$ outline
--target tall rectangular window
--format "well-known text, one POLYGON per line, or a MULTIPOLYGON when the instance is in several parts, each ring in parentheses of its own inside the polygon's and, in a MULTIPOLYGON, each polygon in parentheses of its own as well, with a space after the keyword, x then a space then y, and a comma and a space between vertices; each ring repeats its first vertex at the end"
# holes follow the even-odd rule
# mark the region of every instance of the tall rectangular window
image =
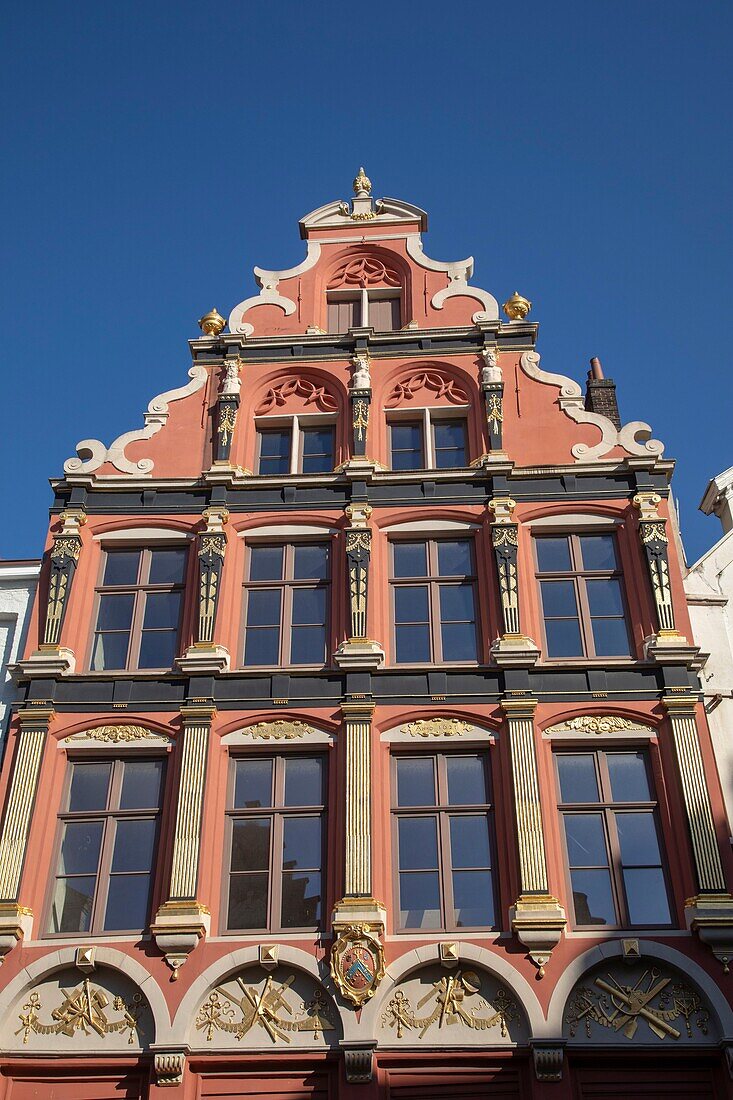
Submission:
POLYGON ((547 657, 586 657, 627 656, 630 650, 623 589, 614 536, 610 534, 571 534, 539 537, 535 540, 538 574, 543 611, 547 657))
POLYGON ((389 422, 390 457, 391 469, 395 471, 426 469, 447 469, 462 468, 467 465, 467 427, 465 418, 458 416, 441 416, 440 411, 426 408, 409 419, 393 416, 389 422))
POLYGON ((258 447, 257 472, 261 475, 269 475, 321 473, 332 473, 335 461, 335 427, 333 423, 324 423, 320 418, 314 423, 312 417, 289 417, 287 423, 280 426, 270 427, 261 422, 257 425, 258 447))
POLYGON ((171 668, 176 655, 183 597, 187 552, 185 548, 157 548, 108 550, 105 555, 102 584, 98 589, 96 622, 91 660, 91 670, 159 669, 163 670, 171 668))
POLYGON ((141 932, 147 925, 158 830, 164 761, 155 759, 118 759, 70 763, 63 810, 59 816, 60 837, 48 930, 53 933, 141 932))
POLYGON ((585 752, 557 752, 556 756, 561 816, 564 830, 568 871, 572 890, 575 924, 579 927, 647 927, 668 926, 672 921, 658 832, 657 807, 648 770, 648 760, 643 752, 628 750, 598 750, 585 752))
POLYGON ((470 539, 442 539, 421 541, 396 541, 391 544, 395 658, 397 663, 415 663, 474 662, 478 659, 476 621, 474 549, 470 539))
POLYGON ((231 930, 257 930, 313 929, 321 927, 323 916, 323 863, 325 832, 325 760, 322 756, 288 755, 253 757, 234 759, 229 799, 230 863, 227 928, 231 930))
POLYGON ((493 835, 488 753, 437 754, 397 757, 393 760, 393 788, 392 811, 394 844, 396 853, 399 926, 403 929, 426 929, 493 928, 495 920, 493 873, 493 835))
POLYGON ((324 665, 326 659, 330 582, 330 555, 328 543, 297 543, 285 545, 250 545, 248 552, 248 572, 245 587, 245 623, 244 666, 324 665))

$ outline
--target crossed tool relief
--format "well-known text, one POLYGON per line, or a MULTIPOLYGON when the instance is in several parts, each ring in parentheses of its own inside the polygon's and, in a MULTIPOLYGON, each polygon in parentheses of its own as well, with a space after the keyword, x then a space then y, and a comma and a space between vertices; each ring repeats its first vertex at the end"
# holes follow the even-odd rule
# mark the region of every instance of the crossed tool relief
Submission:
POLYGON ((262 1029, 273 1043, 290 1043, 293 1032, 311 1032, 315 1041, 326 1031, 336 1030, 336 1025, 329 1015, 326 995, 317 987, 311 999, 295 1005, 287 995, 295 979, 294 973, 282 982, 276 982, 271 974, 259 985, 246 985, 241 975, 235 976, 236 991, 220 986, 212 991, 202 1005, 196 1018, 196 1030, 204 1032, 207 1041, 211 1042, 217 1032, 229 1034, 240 1040, 254 1029, 262 1029))
POLYGON ((629 1040, 634 1039, 642 1021, 659 1040, 679 1040, 684 1033, 673 1022, 681 1021, 687 1038, 693 1038, 693 1028, 707 1036, 710 1015, 698 994, 684 984, 652 967, 644 971, 633 984, 626 984, 611 973, 594 978, 595 989, 586 986, 577 989, 568 1004, 566 1018, 570 1036, 574 1037, 582 1023, 587 1038, 593 1038, 593 1025, 619 1033, 629 1040))

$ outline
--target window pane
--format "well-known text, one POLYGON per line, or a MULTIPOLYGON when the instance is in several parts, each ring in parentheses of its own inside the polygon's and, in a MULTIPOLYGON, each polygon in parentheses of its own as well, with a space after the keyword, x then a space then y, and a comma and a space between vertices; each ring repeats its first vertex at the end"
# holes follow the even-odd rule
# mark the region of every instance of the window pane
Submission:
POLYGON ((100 671, 110 669, 125 669, 129 642, 129 633, 124 633, 100 634, 96 635, 94 645, 91 663, 92 671, 100 671))
POLYGON ((394 331, 400 329, 400 301, 398 297, 379 299, 370 297, 368 302, 369 318, 369 325, 379 332, 394 331))
POLYGON ((434 760, 430 757, 417 757, 415 758, 404 758, 396 760, 397 776, 397 805, 401 807, 414 806, 431 806, 435 804, 434 760))
POLYGON ((623 876, 629 914, 630 924, 651 926, 671 924, 671 917, 662 868, 626 869, 623 876))
POLYGON ((580 870, 571 872, 575 918, 577 925, 600 925, 617 923, 616 914, 611 887, 610 876, 608 870, 580 870))
POLYGON ((235 781, 234 808, 249 808, 270 807, 272 803, 272 759, 237 759, 235 770, 235 781))
POLYGON ((228 913, 228 929, 264 929, 267 925, 267 909, 268 877, 267 873, 258 873, 254 874, 233 875, 230 880, 229 908, 228 913))
POLYGON ((623 867, 653 866, 661 864, 661 860, 657 834, 653 814, 649 812, 638 812, 634 813, 616 813, 616 819, 623 867))
POLYGON ((424 663, 431 661, 430 648, 430 633, 428 625, 406 626, 398 625, 396 629, 396 663, 424 663))
POLYGON ((282 864, 283 870, 319 869, 321 865, 322 859, 321 834, 321 817, 300 816, 283 818, 283 857, 282 864))
POLYGON ((111 767, 111 763, 72 764, 72 775, 68 807, 70 812, 79 812, 105 809, 107 804, 107 797, 111 767))
POLYGON ((448 788, 448 800, 451 805, 480 805, 487 803, 486 779, 483 759, 479 756, 447 756, 446 761, 448 788))
POLYGON ((157 808, 160 802, 160 790, 163 767, 163 760, 143 760, 132 762, 125 762, 120 803, 120 809, 157 808))
POLYGON ((613 752, 606 755, 610 779, 613 800, 619 802, 652 801, 652 794, 650 789, 644 754, 640 752, 631 752, 619 753, 613 752))
POLYGON ((139 669, 168 669, 172 667, 177 649, 177 631, 147 631, 142 634, 138 665, 139 669))
POLYGON ((441 924, 439 881, 438 871, 433 872, 401 873, 399 877, 400 901, 400 925, 404 928, 439 928, 441 924))
POLYGON ((123 585, 133 585, 137 583, 141 553, 138 549, 133 551, 111 551, 107 553, 103 582, 104 586, 123 585))
POLYGON ((583 649, 578 621, 571 619, 557 619, 555 620, 547 620, 545 624, 548 654, 549 657, 570 657, 583 655, 583 649))
POLYGON ((441 621, 446 622, 466 622, 473 623, 475 618, 474 605, 474 590, 472 583, 462 584, 440 585, 440 605, 441 621))
POLYGON ((294 625, 325 625, 326 607, 326 590, 320 586, 319 588, 297 588, 293 590, 292 607, 292 621, 294 625))
POLYGON ((610 579, 590 580, 586 582, 588 599, 590 610, 592 616, 623 616, 623 604, 620 583, 615 577, 610 579))
POLYGON ((454 912, 453 917, 455 925, 459 927, 491 927, 494 923, 494 913, 491 872, 482 871, 458 871, 453 873, 454 912))
POLYGON ((178 592, 147 593, 146 599, 143 629, 177 629, 179 620, 181 600, 182 593, 178 592))
POLYGON ((148 875, 114 875, 110 880, 103 928, 107 931, 120 930, 142 930, 147 926, 151 880, 148 875))
POLYGON ((565 572, 571 569, 571 559, 568 537, 554 537, 552 538, 539 538, 536 542, 539 572, 565 572))
POLYGON ((408 870, 437 869, 438 859, 436 819, 430 815, 424 817, 402 817, 398 819, 399 865, 401 871, 408 870))
POLYGON ((451 862, 454 869, 471 868, 486 868, 490 866, 488 823, 486 815, 467 815, 450 815, 451 862))
POLYGON ((291 648, 290 663, 296 665, 323 664, 325 660, 326 638, 325 628, 320 626, 299 626, 293 628, 291 636, 291 648))
POLYGON ((279 651, 280 637, 279 626, 269 628, 248 628, 246 638, 245 651, 243 661, 245 666, 268 665, 277 665, 279 661, 279 651))
POLYGON ((268 816, 249 819, 233 821, 232 830, 231 868, 232 872, 267 870, 269 866, 271 820, 268 816))
POLYGON ((249 579, 253 581, 270 580, 278 580, 282 578, 283 546, 251 546, 250 550, 249 563, 249 579))
POLYGON ((557 756, 557 762, 561 796, 561 801, 565 803, 598 802, 598 789, 594 755, 589 753, 576 755, 567 754, 563 753, 557 756))
POLYGON ((315 757, 303 757, 296 755, 285 758, 285 788, 284 805, 289 806, 315 806, 323 804, 323 762, 321 758, 315 757))
POLYGON ((429 618, 428 603, 428 588, 424 586, 408 586, 402 585, 394 588, 395 614, 395 622, 400 623, 427 623, 429 618))
POLYGON ((361 323, 361 311, 359 299, 333 299, 328 302, 327 310, 328 320, 328 331, 335 333, 344 333, 353 327, 358 327, 361 323))
POLYGON ((302 473, 332 472, 334 464, 334 431, 332 427, 309 429, 302 430, 302 473))
POLYGON ((437 543, 438 555, 438 571, 441 576, 469 576, 473 574, 472 550, 472 540, 459 540, 457 541, 441 541, 437 543))
POLYGON ((445 662, 460 661, 477 661, 477 653, 475 628, 473 624, 443 624, 441 629, 442 647, 442 657, 445 662))
POLYGON ((280 621, 281 589, 253 589, 248 592, 247 603, 247 627, 268 626, 278 626, 280 621))
POLYGON ((329 547, 325 545, 296 544, 294 548, 294 576, 295 580, 308 579, 327 579, 329 574, 329 547))
POLYGON ((613 535, 582 535, 580 539, 583 566, 585 570, 593 571, 597 570, 614 571, 617 565, 613 535))
POLYGON ((187 552, 185 548, 170 549, 155 549, 151 551, 151 558, 149 580, 149 584, 183 584, 187 557, 187 552))
POLYGON ((571 867, 607 867, 608 860, 603 820, 601 814, 565 814, 564 819, 569 862, 571 867))
POLYGON ((422 542, 411 543, 407 542, 395 542, 393 546, 393 565, 395 578, 408 577, 427 577, 427 566, 426 543, 422 542))
POLYGON ((592 621, 593 636, 596 655, 601 656, 623 656, 629 654, 629 647, 628 634, 625 619, 597 619, 592 621))
POLYGON ((439 469, 462 467, 466 465, 466 456, 465 421, 461 420, 434 421, 435 466, 439 469))
POLYGON ((260 443, 259 474, 289 474, 290 467, 291 428, 259 431, 260 443))
POLYGON ((65 932, 86 931, 90 928, 93 899, 96 880, 94 877, 82 877, 71 879, 59 879, 56 883, 51 919, 51 931, 56 932, 65 932))
POLYGON ((116 824, 114 848, 111 870, 113 872, 150 871, 153 863, 156 829, 156 820, 118 820, 116 824))
POLYGON ((134 596, 130 594, 123 594, 113 595, 105 594, 100 597, 97 627, 97 631, 120 630, 129 630, 132 619, 134 596))
POLYGON ((58 875, 79 874, 96 874, 98 867, 103 824, 100 820, 90 822, 67 822, 64 827, 58 870, 58 875))
POLYGON ((415 423, 397 422, 390 425, 391 466, 394 471, 423 469, 422 423, 415 423))
POLYGON ((321 913, 321 876, 319 872, 310 871, 306 873, 300 872, 285 872, 282 878, 282 914, 281 923, 283 927, 312 927, 320 925, 321 913))
POLYGON ((572 581, 542 581, 541 586, 543 610, 545 618, 558 617, 577 617, 577 606, 574 585, 572 581))

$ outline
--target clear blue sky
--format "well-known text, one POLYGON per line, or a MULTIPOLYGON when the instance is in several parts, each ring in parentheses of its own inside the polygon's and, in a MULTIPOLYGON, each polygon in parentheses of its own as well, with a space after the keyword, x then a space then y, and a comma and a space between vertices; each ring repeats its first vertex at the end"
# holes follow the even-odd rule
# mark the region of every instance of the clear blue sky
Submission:
POLYGON ((8 9, 0 75, 3 123, 1 292, 5 429, 0 436, 6 502, 0 556, 21 557, 40 553, 50 499, 48 484, 82 437, 112 438, 139 425, 150 396, 185 381, 196 318, 215 304, 224 315, 253 288, 252 266, 286 267, 303 257, 296 219, 327 200, 348 196, 355 169, 363 162, 376 192, 415 201, 431 215, 425 251, 441 260, 475 256, 476 281, 503 301, 515 288, 533 300, 544 367, 585 379, 588 357, 598 355, 618 384, 622 417, 647 420, 679 463, 674 483, 691 560, 719 536, 718 522, 696 511, 709 477, 733 464, 731 358, 728 348, 733 283, 731 211, 733 95, 730 60, 733 19, 731 0, 593 0, 589 3, 399 2, 377 4, 305 2, 253 3, 30 3, 8 9))

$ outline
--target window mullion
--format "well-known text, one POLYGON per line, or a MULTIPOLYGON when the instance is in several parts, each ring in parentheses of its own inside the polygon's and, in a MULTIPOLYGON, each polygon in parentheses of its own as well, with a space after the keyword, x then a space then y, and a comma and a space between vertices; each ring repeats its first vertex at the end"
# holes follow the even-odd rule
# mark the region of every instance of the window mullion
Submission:
POLYGON ((440 875, 441 885, 442 927, 446 929, 455 927, 455 908, 453 894, 452 871, 449 831, 449 815, 446 809, 440 809, 438 813, 440 875))
POLYGON ((106 814, 103 820, 103 827, 94 893, 90 923, 90 933, 97 934, 102 932, 109 887, 112 861, 116 836, 116 822, 112 814, 106 814))
POLYGON ((283 810, 279 808, 272 813, 270 868, 269 897, 270 907, 269 928, 274 931, 281 929, 282 921, 282 886, 283 864, 283 810))
POLYGON ((302 437, 299 422, 298 415, 292 416, 291 433, 290 474, 297 474, 301 465, 300 458, 301 441, 302 437))
POLYGON ((426 406, 423 412, 423 456, 426 469, 435 469, 435 458, 432 434, 431 418, 429 409, 426 406))

